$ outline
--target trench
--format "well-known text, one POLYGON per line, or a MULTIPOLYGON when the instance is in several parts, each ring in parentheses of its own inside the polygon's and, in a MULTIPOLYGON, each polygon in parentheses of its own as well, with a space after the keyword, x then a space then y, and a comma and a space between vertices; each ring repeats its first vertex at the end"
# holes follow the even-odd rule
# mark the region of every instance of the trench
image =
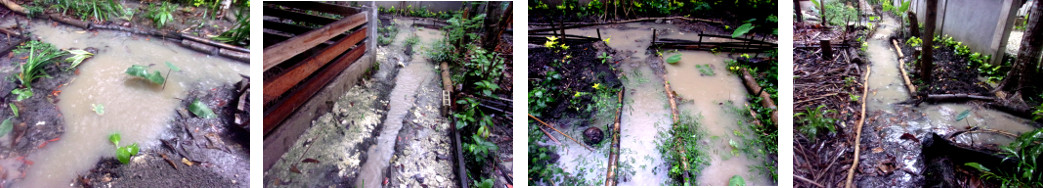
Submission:
MULTIPOLYGON (((924 180, 925 161, 922 156, 920 143, 901 138, 906 134, 910 134, 921 140, 927 139, 933 134, 946 135, 973 127, 980 127, 1018 134, 1036 129, 1031 121, 972 103, 949 103, 933 104, 925 103, 918 106, 902 103, 910 98, 899 69, 899 61, 890 41, 890 37, 898 27, 898 23, 890 16, 884 16, 879 28, 868 42, 867 53, 870 60, 872 72, 869 76, 868 91, 866 98, 866 125, 863 129, 863 157, 867 159, 860 164, 860 168, 876 168, 893 160, 896 170, 885 175, 864 175, 869 177, 858 179, 860 185, 884 186, 913 185, 924 180), (966 113, 964 118, 958 117, 966 113), (894 156, 890 160, 888 156, 894 156)), ((954 142, 975 146, 1006 145, 1013 141, 1013 138, 993 133, 971 133, 954 137, 954 142)))
MULTIPOLYGON (((402 67, 390 95, 388 113, 375 144, 367 150, 367 160, 361 166, 360 178, 361 182, 384 182, 385 173, 395 152, 395 144, 400 140, 399 133, 402 130, 406 115, 416 102, 418 95, 440 95, 441 88, 434 90, 424 90, 420 88, 430 82, 438 80, 434 71, 435 65, 423 56, 422 48, 440 40, 443 36, 441 31, 414 27, 405 27, 411 25, 409 20, 395 18, 394 23, 402 28, 395 38, 393 48, 401 48, 404 54, 405 47, 402 43, 412 36, 417 36, 421 40, 413 48, 415 52, 410 58, 396 58, 388 59, 392 62, 381 62, 385 63, 394 63, 402 67)), ((380 187, 382 184, 370 183, 365 183, 365 187, 380 187)))
POLYGON ((100 50, 93 58, 78 66, 79 75, 75 76, 63 87, 57 103, 64 121, 65 132, 58 141, 52 142, 26 158, 34 162, 25 172, 25 179, 18 184, 42 187, 59 187, 68 186, 69 182, 93 167, 101 159, 115 157, 115 148, 108 140, 108 135, 119 132, 122 136, 121 145, 140 143, 142 152, 162 146, 158 140, 163 137, 172 137, 169 132, 175 111, 192 88, 215 88, 236 82, 249 73, 247 65, 185 49, 174 43, 153 38, 136 36, 125 33, 105 31, 86 31, 70 27, 53 25, 43 21, 33 21, 30 30, 34 36, 61 49, 94 47, 100 50), (147 65, 152 70, 166 71, 165 62, 172 63, 183 70, 169 74, 165 88, 125 74, 124 70, 132 65, 147 65), (100 116, 90 109, 92 104, 104 105, 105 113, 100 116))
MULTIPOLYGON (((708 133, 708 139, 701 141, 708 144, 705 148, 711 161, 696 178, 700 185, 728 185, 728 179, 737 174, 745 179, 748 185, 771 185, 770 177, 754 169, 762 159, 735 152, 728 141, 741 139, 734 134, 742 131, 737 123, 746 120, 731 108, 744 106, 747 93, 737 75, 728 72, 724 59, 730 59, 727 54, 717 54, 699 51, 679 51, 682 55, 682 60, 676 64, 655 65, 659 59, 649 47, 652 39, 652 28, 656 28, 661 37, 698 40, 698 33, 684 31, 676 25, 665 23, 629 23, 624 24, 565 30, 565 34, 593 37, 598 37, 598 28, 602 38, 609 38, 609 46, 618 52, 612 60, 619 60, 617 67, 621 72, 619 76, 626 90, 621 120, 619 168, 619 185, 641 186, 664 185, 671 181, 668 176, 669 166, 658 146, 672 138, 667 133, 672 125, 671 112, 660 75, 665 74, 673 89, 684 101, 679 100, 678 106, 683 116, 699 117, 701 131, 708 133), (716 74, 712 76, 701 76, 696 64, 709 65, 716 74), (655 69, 665 69, 665 73, 661 73, 655 69)), ((600 185, 605 177, 609 144, 592 152, 575 143, 559 137, 563 146, 557 147, 560 158, 557 163, 564 171, 590 183, 600 185)), ((582 135, 583 127, 574 126, 562 131, 574 137, 582 135)), ((612 125, 612 116, 597 119, 590 125, 612 125)))

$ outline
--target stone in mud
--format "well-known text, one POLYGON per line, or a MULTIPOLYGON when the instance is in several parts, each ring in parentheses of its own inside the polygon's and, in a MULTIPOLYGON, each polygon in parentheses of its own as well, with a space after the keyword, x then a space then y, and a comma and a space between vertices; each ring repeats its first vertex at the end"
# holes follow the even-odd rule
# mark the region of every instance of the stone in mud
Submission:
POLYGON ((585 138, 585 143, 592 146, 602 141, 604 137, 603 132, 600 128, 596 127, 590 127, 583 132, 583 134, 585 138))

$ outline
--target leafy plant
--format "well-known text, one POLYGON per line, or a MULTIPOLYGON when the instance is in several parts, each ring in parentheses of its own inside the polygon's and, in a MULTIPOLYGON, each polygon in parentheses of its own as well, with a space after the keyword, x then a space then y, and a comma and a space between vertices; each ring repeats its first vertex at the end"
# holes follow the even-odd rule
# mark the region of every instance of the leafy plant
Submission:
POLYGON ((246 12, 242 10, 236 13, 236 18, 237 22, 235 26, 231 29, 222 33, 218 36, 213 38, 214 40, 239 46, 249 46, 250 30, 249 16, 246 12))
POLYGON ((612 56, 610 56, 605 52, 601 52, 601 54, 596 58, 601 59, 601 63, 603 64, 610 60, 611 60, 612 56))
POLYGON ((750 23, 746 23, 740 26, 735 29, 732 35, 733 38, 737 38, 746 34, 750 32, 755 27, 750 23))
POLYGON ((4 136, 11 132, 13 128, 13 124, 11 120, 12 118, 13 117, 9 117, 2 122, 0 122, 0 136, 4 136))
POLYGON ((15 117, 19 117, 19 107, 18 109, 17 105, 11 104, 9 104, 9 106, 15 116, 15 117))
POLYGON ((995 171, 977 163, 971 162, 963 165, 982 171, 982 179, 999 181, 1001 183, 1000 187, 1043 187, 1043 173, 1037 169, 1040 167, 1038 163, 1040 155, 1043 154, 1043 145, 1039 144, 1043 141, 1043 129, 1038 129, 1023 133, 1013 142, 1006 146, 1001 146, 1001 154, 1005 156, 1004 161, 1013 161, 1016 163, 1012 171, 1007 171, 1001 170, 995 171))
POLYGON ((710 68, 710 64, 700 64, 696 65, 696 67, 699 71, 701 75, 706 76, 714 76, 715 74, 712 68, 711 66, 710 68))
POLYGON ((25 53, 29 53, 26 62, 15 65, 19 66, 20 72, 17 76, 18 81, 22 84, 24 88, 31 88, 31 84, 36 78, 49 77, 44 70, 44 66, 57 62, 56 59, 66 54, 64 52, 57 49, 53 45, 35 40, 31 40, 13 50, 16 54, 25 53))
POLYGON ((907 39, 906 44, 907 44, 913 47, 919 47, 921 45, 922 41, 920 38, 914 36, 907 39))
POLYGON ((68 50, 66 51, 74 56, 70 57, 69 57, 64 60, 72 63, 68 69, 72 69, 76 67, 80 64, 86 59, 91 57, 95 54, 86 51, 84 50, 68 50))
MULTIPOLYGON (((114 0, 38 0, 34 2, 40 5, 49 4, 49 9, 58 11, 64 14, 71 12, 79 16, 81 20, 88 20, 88 18, 94 18, 94 21, 99 22, 109 20, 110 16, 124 16, 125 12, 126 12, 122 5, 114 0)), ((42 13, 42 10, 34 13, 42 13)))
POLYGON ((668 176, 675 181, 675 185, 681 185, 688 186, 697 184, 694 179, 684 179, 684 172, 687 171, 691 174, 699 174, 704 167, 710 163, 705 149, 702 142, 706 135, 701 129, 699 121, 700 118, 696 118, 686 115, 682 115, 679 122, 673 125, 668 132, 660 132, 660 136, 670 139, 658 144, 657 149, 664 154, 664 160, 669 164, 668 176), (684 169, 682 161, 687 159, 688 169, 684 169), (677 150, 684 150, 683 154, 677 150))
POLYGON ((411 37, 407 38, 404 44, 407 47, 412 47, 416 44, 419 43, 419 37, 416 35, 412 35, 411 37))
POLYGON ((156 84, 161 84, 165 83, 165 79, 159 71, 155 71, 151 73, 148 72, 148 67, 140 65, 133 65, 124 72, 129 75, 140 77, 149 81, 156 84))
POLYGON ((33 95, 33 91, 32 93, 31 88, 19 88, 11 90, 11 93, 16 95, 16 101, 21 101, 32 97, 33 95))
POLYGON ((796 113, 794 116, 801 125, 797 129, 806 135, 810 140, 814 142, 817 136, 823 129, 828 131, 831 134, 836 132, 834 124, 837 120, 826 116, 837 111, 830 109, 824 111, 825 105, 821 105, 814 109, 807 108, 805 112, 796 113))
POLYGON ((139 151, 139 147, 137 143, 132 144, 127 146, 119 146, 119 142, 121 141, 120 133, 114 133, 109 136, 109 141, 116 146, 116 158, 123 164, 128 164, 131 156, 137 155, 139 151))
POLYGON ((479 163, 483 163, 489 155, 499 149, 494 143, 484 140, 486 139, 481 138, 477 135, 472 135, 472 139, 475 143, 464 143, 465 150, 475 157, 475 160, 479 163))
POLYGON ((746 184, 743 178, 739 175, 733 175, 729 180, 729 186, 746 186, 746 184))
POLYGON ((195 99, 188 107, 190 112, 191 112, 198 117, 206 119, 216 118, 217 117, 215 113, 204 103, 203 103, 197 99, 195 99))
POLYGON ((146 15, 147 18, 151 19, 156 26, 157 29, 165 26, 168 22, 173 21, 173 12, 175 12, 177 8, 176 4, 172 4, 168 2, 164 2, 160 4, 151 4, 146 15))
POLYGON ((485 178, 483 178, 481 182, 478 181, 474 181, 475 187, 480 188, 492 188, 494 184, 493 179, 485 178))

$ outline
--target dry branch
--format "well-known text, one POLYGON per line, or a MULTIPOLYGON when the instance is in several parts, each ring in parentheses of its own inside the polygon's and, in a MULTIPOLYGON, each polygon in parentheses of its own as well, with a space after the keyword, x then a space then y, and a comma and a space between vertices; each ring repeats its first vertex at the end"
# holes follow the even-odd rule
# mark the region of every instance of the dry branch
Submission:
MULTIPOLYGON (((865 122, 866 100, 861 100, 861 107, 860 118, 856 128, 855 147, 854 159, 848 173, 845 186, 847 188, 851 188, 853 180, 854 173, 858 166, 860 151, 861 136, 862 128, 865 122)), ((865 99, 868 94, 868 78, 871 73, 871 67, 867 65, 867 71, 865 75, 862 98, 865 99)))
POLYGON ((901 49, 898 45, 896 40, 892 40, 892 44, 894 45, 894 48, 898 55, 899 64, 898 66, 901 72, 902 76, 903 79, 907 87, 910 96, 915 96, 916 91, 915 86, 911 83, 909 78, 908 78, 906 70, 904 69, 904 65, 905 63, 903 57, 904 56, 902 52, 901 53, 901 49))

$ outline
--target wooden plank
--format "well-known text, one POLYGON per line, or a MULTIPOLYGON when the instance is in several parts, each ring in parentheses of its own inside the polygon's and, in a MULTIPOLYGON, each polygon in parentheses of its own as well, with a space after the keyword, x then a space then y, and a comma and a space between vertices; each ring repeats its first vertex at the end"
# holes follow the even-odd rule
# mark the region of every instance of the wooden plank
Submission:
POLYGON ((349 36, 339 41, 335 44, 316 55, 304 60, 302 63, 283 74, 270 79, 265 77, 263 100, 265 105, 277 98, 295 86, 303 80, 347 50, 366 38, 367 28, 363 27, 349 36))
POLYGON ((365 24, 367 19, 366 14, 356 14, 356 15, 346 18, 320 28, 271 46, 264 49, 263 66, 265 71, 300 53, 332 38, 351 29, 365 24))
POLYGON ((263 35, 263 45, 266 47, 270 46, 289 39, 291 37, 284 34, 274 33, 264 32, 263 35))
POLYGON ((266 16, 292 20, 300 22, 305 22, 314 24, 319 25, 326 25, 337 21, 337 19, 301 13, 281 9, 272 7, 265 6, 263 9, 263 15, 266 16))
POLYGON ((299 9, 304 10, 310 10, 328 13, 340 15, 346 17, 360 12, 359 8, 355 8, 332 4, 319 2, 305 1, 266 1, 265 4, 277 5, 299 9))
POLYGON ((364 42, 346 54, 340 57, 324 71, 320 73, 302 85, 301 90, 291 93, 287 99, 278 104, 273 106, 274 109, 269 113, 264 115, 263 130, 264 128, 264 135, 268 135, 270 131, 274 129, 295 111, 309 100, 320 90, 333 79, 346 69, 365 53, 366 46, 364 42))
POLYGON ((299 35, 315 29, 317 28, 311 28, 303 26, 283 23, 279 22, 265 20, 263 23, 263 28, 291 34, 299 35))

